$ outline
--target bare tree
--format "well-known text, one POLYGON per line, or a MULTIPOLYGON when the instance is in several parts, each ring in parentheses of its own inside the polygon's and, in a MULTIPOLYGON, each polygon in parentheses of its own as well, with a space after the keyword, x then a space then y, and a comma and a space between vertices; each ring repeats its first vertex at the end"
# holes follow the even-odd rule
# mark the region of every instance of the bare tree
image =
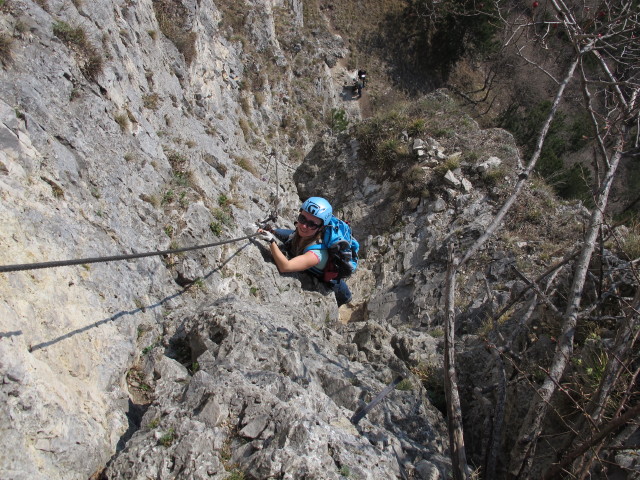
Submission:
MULTIPOLYGON (((511 34, 507 37, 521 57, 553 79, 558 86, 551 110, 540 132, 533 152, 519 178, 510 197, 503 204, 489 227, 464 254, 459 262, 451 259, 447 282, 448 288, 454 288, 456 272, 478 252, 486 242, 502 225, 505 217, 523 189, 538 160, 552 121, 570 83, 575 83, 582 93, 582 105, 591 120, 592 136, 596 151, 594 168, 597 174, 593 190, 593 208, 572 269, 572 280, 564 311, 557 313, 561 331, 551 363, 519 428, 518 440, 512 446, 508 468, 509 475, 514 478, 532 478, 533 471, 548 468, 539 465, 534 469, 536 450, 545 422, 550 412, 554 413, 553 398, 563 380, 574 354, 576 328, 584 313, 581 305, 591 263, 604 225, 609 195, 623 155, 636 153, 639 146, 640 41, 640 13, 634 0, 595 3, 548 0, 543 6, 534 1, 534 8, 541 8, 537 14, 510 21, 511 34), (572 53, 561 80, 556 80, 557 65, 550 68, 526 57, 531 48, 560 48, 572 53), (525 50, 523 41, 530 42, 525 50)), ((638 400, 633 394, 622 395, 613 414, 605 415, 605 410, 614 390, 623 387, 632 393, 637 377, 629 368, 637 342, 638 306, 636 302, 625 308, 620 308, 621 327, 597 391, 586 402, 581 419, 567 436, 566 449, 571 457, 551 467, 545 476, 559 475, 568 470, 583 478, 588 475, 603 444, 635 418, 631 412, 636 412, 638 400)), ((447 302, 453 303, 455 291, 448 291, 447 302)), ((537 291, 540 301, 548 301, 542 291, 537 291)), ((446 400, 457 398, 455 392, 450 392, 446 400)), ((458 388, 455 382, 449 382, 448 389, 458 388)), ((448 374, 455 375, 449 363, 448 374)))

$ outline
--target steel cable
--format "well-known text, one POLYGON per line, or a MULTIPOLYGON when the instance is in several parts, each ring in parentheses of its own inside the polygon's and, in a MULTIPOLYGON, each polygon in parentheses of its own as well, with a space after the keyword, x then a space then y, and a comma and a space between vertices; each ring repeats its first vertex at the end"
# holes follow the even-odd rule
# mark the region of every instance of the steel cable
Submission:
POLYGON ((26 264, 21 264, 0 266, 0 273, 40 269, 76 265, 116 261, 134 259, 153 256, 157 256, 173 254, 189 251, 208 248, 249 239, 259 235, 255 233, 243 237, 212 243, 187 247, 158 251, 119 255, 111 256, 55 261, 26 264))

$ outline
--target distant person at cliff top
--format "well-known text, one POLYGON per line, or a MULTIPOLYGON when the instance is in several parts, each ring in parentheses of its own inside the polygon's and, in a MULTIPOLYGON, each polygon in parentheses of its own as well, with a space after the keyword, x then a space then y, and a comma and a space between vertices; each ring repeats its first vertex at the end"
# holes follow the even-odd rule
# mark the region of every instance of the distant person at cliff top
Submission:
POLYGON ((366 73, 368 73, 364 70, 360 69, 357 72, 357 76, 360 82, 361 82, 362 88, 365 88, 366 83, 366 73))

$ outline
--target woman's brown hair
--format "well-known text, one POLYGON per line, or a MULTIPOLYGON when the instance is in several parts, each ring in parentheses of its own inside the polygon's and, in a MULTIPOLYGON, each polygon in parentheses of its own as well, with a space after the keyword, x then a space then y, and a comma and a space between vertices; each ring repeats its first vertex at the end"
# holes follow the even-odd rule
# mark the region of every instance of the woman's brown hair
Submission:
POLYGON ((315 242, 320 239, 322 233, 322 229, 318 229, 318 231, 313 237, 303 238, 299 236, 297 230, 294 234, 293 238, 291 242, 291 247, 290 252, 293 257, 300 255, 304 253, 304 249, 315 242))

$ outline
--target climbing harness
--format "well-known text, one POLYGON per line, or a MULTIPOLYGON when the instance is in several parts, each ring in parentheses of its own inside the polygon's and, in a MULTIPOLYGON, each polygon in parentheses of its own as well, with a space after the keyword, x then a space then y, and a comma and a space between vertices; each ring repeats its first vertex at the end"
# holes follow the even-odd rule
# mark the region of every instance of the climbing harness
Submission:
POLYGON ((398 376, 386 387, 368 404, 360 410, 353 415, 350 420, 352 424, 357 425, 360 420, 387 395, 403 380, 403 376, 398 376))
MULTIPOLYGON (((213 243, 160 251, 147 252, 112 256, 87 258, 70 260, 56 261, 27 264, 21 264, 0 266, 0 273, 49 268, 76 265, 116 261, 134 259, 153 256, 157 256, 173 254, 189 251, 208 248, 236 242, 252 238, 258 235, 257 231, 256 233, 242 237, 213 243)), ((267 221, 273 217, 270 216, 267 221)))

